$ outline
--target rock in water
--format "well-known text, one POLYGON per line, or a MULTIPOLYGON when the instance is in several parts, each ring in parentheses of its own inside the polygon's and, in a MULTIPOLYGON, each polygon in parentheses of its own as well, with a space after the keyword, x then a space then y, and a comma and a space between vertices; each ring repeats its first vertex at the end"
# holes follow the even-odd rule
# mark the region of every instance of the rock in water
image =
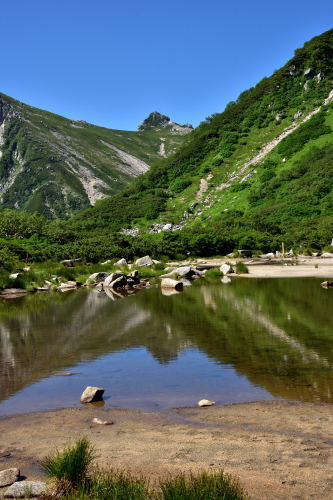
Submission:
POLYGON ((20 475, 20 470, 17 468, 9 468, 0 472, 0 487, 8 486, 16 482, 18 479, 20 475))
POLYGON ((221 265, 220 270, 224 275, 232 273, 234 273, 234 271, 231 265, 230 265, 226 263, 221 265))
POLYGON ((19 481, 11 485, 6 491, 4 495, 5 498, 25 498, 36 497, 44 495, 46 491, 46 482, 24 481, 19 481))
POLYGON ((205 407, 214 405, 215 403, 216 402, 205 399, 203 399, 199 401, 198 404, 199 407, 205 407))
POLYGON ((104 398, 102 398, 104 391, 104 389, 96 387, 91 386, 87 386, 82 394, 80 399, 82 403, 88 403, 98 401, 100 401, 104 398))
POLYGON ((181 281, 173 280, 175 279, 166 278, 161 280, 161 287, 164 288, 169 288, 177 290, 177 291, 182 290, 184 285, 183 284, 181 281))
POLYGON ((135 265, 139 267, 151 266, 155 264, 154 263, 150 256, 145 256, 141 258, 140 258, 135 261, 135 265))

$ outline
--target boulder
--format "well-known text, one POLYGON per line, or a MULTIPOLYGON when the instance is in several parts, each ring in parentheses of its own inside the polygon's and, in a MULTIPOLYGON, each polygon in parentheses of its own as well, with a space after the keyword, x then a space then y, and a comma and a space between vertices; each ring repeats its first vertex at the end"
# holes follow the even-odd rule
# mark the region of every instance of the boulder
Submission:
POLYGON ((214 405, 215 403, 216 402, 205 399, 203 399, 199 401, 198 404, 199 407, 205 407, 214 405))
POLYGON ((99 283, 100 282, 105 281, 105 280, 109 275, 109 273, 103 272, 99 272, 95 273, 92 273, 94 274, 90 275, 87 281, 88 282, 95 282, 99 283))
POLYGON ((45 482, 37 481, 19 481, 11 485, 6 491, 4 495, 5 498, 26 498, 42 496, 46 493, 47 486, 45 482))
POLYGON ((136 278, 138 278, 139 274, 139 271, 137 270, 132 271, 129 275, 129 277, 136 278))
POLYGON ((88 403, 97 401, 101 401, 103 398, 104 389, 98 387, 88 386, 87 386, 85 390, 83 392, 80 399, 82 403, 88 403))
POLYGON ((170 231, 172 228, 172 224, 170 223, 168 223, 164 225, 162 229, 164 231, 170 231))
POLYGON ((64 283, 62 283, 60 284, 57 289, 59 291, 65 290, 74 289, 78 286, 78 283, 75 281, 68 281, 64 283))
POLYGON ((127 262, 125 258, 121 258, 121 259, 117 261, 114 265, 117 266, 127 266, 127 262))
POLYGON ((17 468, 11 468, 4 470, 0 471, 0 487, 8 486, 16 482, 18 479, 20 475, 20 470, 17 468))
POLYGON ((14 274, 10 274, 9 277, 11 279, 16 279, 20 277, 21 275, 22 277, 22 273, 12 273, 14 274))
POLYGON ((108 276, 104 281, 103 283, 103 287, 110 287, 112 282, 116 280, 118 278, 124 276, 124 274, 115 272, 109 275, 108 276))
POLYGON ((122 288, 126 286, 127 284, 127 280, 126 276, 122 275, 110 283, 109 287, 110 287, 113 289, 122 288))
POLYGON ((293 119, 296 120, 300 118, 303 114, 301 111, 296 112, 293 116, 293 119))
POLYGON ((170 288, 178 291, 183 289, 183 282, 168 278, 164 278, 161 282, 161 287, 164 288, 170 288))
POLYGON ((333 258, 333 253, 327 252, 323 252, 321 255, 321 257, 326 258, 333 258))
POLYGON ((303 74, 304 75, 306 79, 311 79, 313 77, 314 73, 314 72, 313 68, 310 67, 306 69, 303 74))
POLYGON ((149 255, 145 256, 136 260, 135 263, 136 266, 141 267, 146 267, 154 265, 154 263, 152 259, 148 256, 149 255))
POLYGON ((229 274, 234 273, 234 271, 231 265, 229 264, 225 263, 220 266, 220 271, 225 275, 229 274))
POLYGON ((135 277, 127 276, 126 281, 127 279, 127 285, 131 287, 134 287, 132 286, 136 285, 140 284, 140 279, 137 277, 135 277))

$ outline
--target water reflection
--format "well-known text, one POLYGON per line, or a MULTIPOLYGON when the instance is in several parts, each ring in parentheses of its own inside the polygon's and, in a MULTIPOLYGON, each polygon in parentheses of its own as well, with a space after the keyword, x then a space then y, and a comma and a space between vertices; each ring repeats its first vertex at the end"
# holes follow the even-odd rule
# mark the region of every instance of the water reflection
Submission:
MULTIPOLYGON (((136 367, 146 370, 141 389, 136 388, 136 395, 140 398, 140 389, 148 399, 149 362, 146 352, 158 363, 154 365, 155 389, 161 399, 166 391, 163 373, 172 379, 170 383, 178 386, 178 379, 189 387, 197 365, 200 375, 196 390, 198 394, 209 385, 209 377, 219 377, 226 368, 234 374, 233 384, 246 377, 248 386, 262 389, 272 396, 299 400, 332 402, 333 362, 333 320, 332 316, 333 294, 320 288, 317 280, 276 280, 233 280, 228 284, 197 284, 180 293, 164 297, 159 289, 151 289, 129 296, 124 300, 118 295, 90 290, 69 291, 64 294, 38 294, 0 303, 0 401, 41 380, 78 365, 83 373, 90 362, 94 361, 94 370, 99 370, 99 361, 118 352, 122 355, 122 369, 129 362, 128 372, 136 367), (163 366, 169 367, 167 372, 163 372, 163 366), (186 360, 182 353, 188 353, 186 360)), ((123 388, 130 394, 132 381, 123 376, 123 388)), ((62 406, 60 394, 58 406, 62 406)))

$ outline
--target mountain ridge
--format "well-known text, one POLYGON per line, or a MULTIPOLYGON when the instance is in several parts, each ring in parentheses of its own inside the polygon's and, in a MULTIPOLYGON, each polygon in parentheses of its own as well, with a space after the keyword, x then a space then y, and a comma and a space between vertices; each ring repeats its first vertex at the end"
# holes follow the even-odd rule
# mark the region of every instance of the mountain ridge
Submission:
POLYGON ((162 129, 155 127, 135 132, 110 129, 90 124, 82 120, 73 120, 29 106, 5 95, 0 93, 0 202, 3 208, 19 208, 32 212, 37 211, 50 218, 67 216, 76 211, 94 204, 96 200, 119 191, 134 177, 148 170, 153 162, 174 152, 183 141, 189 131, 180 126, 180 131, 175 131, 171 124, 162 129))

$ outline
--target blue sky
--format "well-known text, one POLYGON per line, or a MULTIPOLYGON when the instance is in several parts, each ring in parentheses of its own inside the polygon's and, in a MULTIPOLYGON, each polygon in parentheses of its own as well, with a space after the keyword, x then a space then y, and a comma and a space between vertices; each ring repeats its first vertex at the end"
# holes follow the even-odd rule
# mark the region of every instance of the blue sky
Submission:
POLYGON ((29 104, 75 119, 81 119, 107 127, 132 130, 152 111, 157 110, 170 116, 176 122, 197 124, 212 113, 222 111, 228 102, 284 64, 305 41, 331 28, 333 13, 333 1, 291 0, 287 1, 237 0, 232 1, 216 0, 94 0, 1 0, 1 68, 0 91, 29 104))

